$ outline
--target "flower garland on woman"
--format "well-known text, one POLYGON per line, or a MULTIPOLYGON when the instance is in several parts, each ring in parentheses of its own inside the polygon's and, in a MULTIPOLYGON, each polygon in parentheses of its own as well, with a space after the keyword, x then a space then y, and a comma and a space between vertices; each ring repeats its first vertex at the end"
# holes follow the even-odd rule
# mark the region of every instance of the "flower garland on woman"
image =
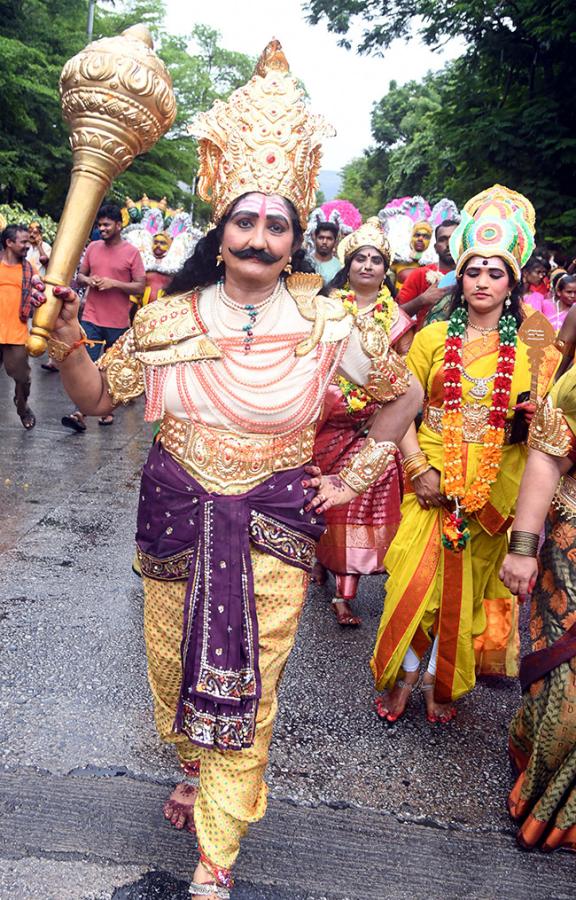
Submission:
MULTIPOLYGON (((401 525, 384 561, 387 571, 386 602, 371 663, 378 689, 386 691, 377 701, 377 712, 385 721, 396 721, 403 713, 419 677, 420 659, 431 641, 432 651, 422 685, 429 722, 448 722, 456 715, 453 702, 473 688, 476 674, 516 675, 518 650, 516 601, 496 575, 507 550, 507 533, 525 461, 525 446, 512 424, 515 414, 522 419, 525 405, 519 402, 532 383, 526 347, 516 336, 521 319, 521 266, 533 247, 534 210, 526 199, 498 185, 468 202, 450 243, 458 277, 448 322, 435 322, 416 335, 407 362, 426 392, 424 418, 418 432, 413 426, 401 444, 406 482, 401 525)), ((546 385, 554 372, 552 364, 541 376, 546 385)))
MULTIPOLYGON (((400 522, 401 472, 398 457, 360 499, 327 514, 327 529, 321 539, 317 551, 316 580, 324 581, 327 569, 334 574, 336 586, 332 607, 340 626, 360 625, 360 620, 352 611, 350 603, 356 596, 360 575, 382 571, 382 560, 400 522)), ((402 355, 408 351, 413 335, 413 323, 397 306, 384 282, 390 259, 390 249, 376 219, 370 220, 341 242, 338 251, 343 267, 326 290, 331 297, 339 299, 347 312, 354 316, 359 337, 380 346, 383 359, 390 344, 402 355)), ((367 426, 379 406, 363 388, 342 376, 337 376, 327 395, 315 442, 314 459, 324 473, 337 474, 364 443, 367 426)))

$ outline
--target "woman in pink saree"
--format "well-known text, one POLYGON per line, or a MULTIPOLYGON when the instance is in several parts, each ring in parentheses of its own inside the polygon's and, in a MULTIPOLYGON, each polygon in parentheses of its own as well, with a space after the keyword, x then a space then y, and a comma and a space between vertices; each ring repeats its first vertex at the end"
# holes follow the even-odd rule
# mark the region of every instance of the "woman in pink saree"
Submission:
MULTIPOLYGON (((338 623, 343 626, 358 626, 362 621, 353 613, 350 603, 355 599, 360 576, 383 572, 382 561, 400 522, 400 505, 402 497, 402 471, 398 453, 384 473, 363 495, 345 506, 330 510, 326 516, 327 528, 317 547, 317 564, 314 575, 316 582, 324 583, 327 569, 335 575, 336 589, 332 604, 338 623)), ((401 356, 407 353, 413 338, 414 323, 395 303, 384 280, 390 263, 390 247, 375 218, 370 220, 340 243, 338 251, 343 267, 328 287, 329 296, 340 298, 346 310, 354 314, 357 327, 368 341, 381 342, 383 354, 390 344, 401 356)), ((380 407, 361 388, 338 375, 327 393, 315 441, 314 461, 324 473, 337 474, 364 443, 371 419, 380 407)))

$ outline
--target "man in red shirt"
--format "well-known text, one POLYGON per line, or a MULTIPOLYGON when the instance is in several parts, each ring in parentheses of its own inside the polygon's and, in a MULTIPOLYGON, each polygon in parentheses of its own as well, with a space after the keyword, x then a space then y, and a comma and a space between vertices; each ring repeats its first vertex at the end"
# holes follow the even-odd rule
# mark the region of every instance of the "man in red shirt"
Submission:
MULTIPOLYGON (((130 326, 130 294, 142 294, 145 286, 145 268, 139 252, 132 244, 121 239, 122 217, 120 208, 114 204, 106 204, 98 211, 97 224, 101 239, 88 244, 77 278, 78 284, 88 286, 88 290, 81 323, 89 340, 99 342, 88 349, 88 353, 94 361, 120 337, 130 326)), ((62 417, 62 424, 77 431, 84 431, 86 427, 85 418, 79 411, 62 417)), ((98 419, 100 425, 111 425, 114 420, 112 415, 98 419)))
POLYGON ((416 326, 417 330, 421 329, 423 321, 431 307, 435 305, 451 288, 437 288, 438 277, 428 275, 429 272, 439 272, 441 276, 454 269, 455 263, 450 253, 449 240, 458 223, 453 220, 446 220, 435 228, 435 249, 439 259, 439 264, 435 263, 417 268, 410 273, 395 299, 406 314, 416 318, 416 326))

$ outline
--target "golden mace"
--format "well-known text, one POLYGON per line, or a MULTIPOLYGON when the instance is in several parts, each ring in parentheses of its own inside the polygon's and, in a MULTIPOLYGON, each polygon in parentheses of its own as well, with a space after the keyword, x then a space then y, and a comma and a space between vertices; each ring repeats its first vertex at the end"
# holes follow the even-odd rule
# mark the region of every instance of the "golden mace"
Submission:
POLYGON ((59 84, 63 115, 70 128, 73 165, 68 193, 44 281, 46 285, 46 302, 35 311, 27 348, 32 356, 41 356, 55 324, 62 304, 53 294, 53 286, 68 286, 73 276, 93 225, 96 214, 114 178, 128 167, 136 156, 150 149, 173 124, 177 112, 171 78, 164 64, 154 53, 151 35, 145 26, 135 25, 114 38, 105 38, 91 43, 66 63, 62 71, 59 84))

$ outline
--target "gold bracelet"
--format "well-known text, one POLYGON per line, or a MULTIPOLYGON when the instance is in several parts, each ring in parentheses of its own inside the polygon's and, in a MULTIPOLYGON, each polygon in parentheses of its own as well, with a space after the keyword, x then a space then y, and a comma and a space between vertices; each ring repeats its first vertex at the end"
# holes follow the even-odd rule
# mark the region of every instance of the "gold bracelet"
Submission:
POLYGON ((416 478, 424 474, 432 469, 432 466, 428 463, 404 470, 404 475, 412 481, 416 478))
POLYGON ((72 344, 68 344, 50 337, 47 342, 47 349, 49 357, 56 362, 62 362, 75 350, 87 342, 87 335, 81 325, 80 328, 81 338, 72 344))
POLYGON ((361 450, 357 452, 339 474, 344 483, 357 493, 361 493, 378 480, 394 457, 397 447, 392 441, 377 442, 372 438, 367 438, 361 450))
POLYGON ((417 461, 426 460, 425 454, 420 450, 409 455, 404 457, 402 461, 402 466, 405 467, 411 463, 417 461))
POLYGON ((425 454, 420 450, 409 455, 404 458, 402 464, 404 475, 411 480, 423 474, 432 468, 425 454))
POLYGON ((521 531, 512 531, 510 537, 509 552, 518 555, 533 557, 537 557, 539 539, 539 535, 534 533, 521 531))

